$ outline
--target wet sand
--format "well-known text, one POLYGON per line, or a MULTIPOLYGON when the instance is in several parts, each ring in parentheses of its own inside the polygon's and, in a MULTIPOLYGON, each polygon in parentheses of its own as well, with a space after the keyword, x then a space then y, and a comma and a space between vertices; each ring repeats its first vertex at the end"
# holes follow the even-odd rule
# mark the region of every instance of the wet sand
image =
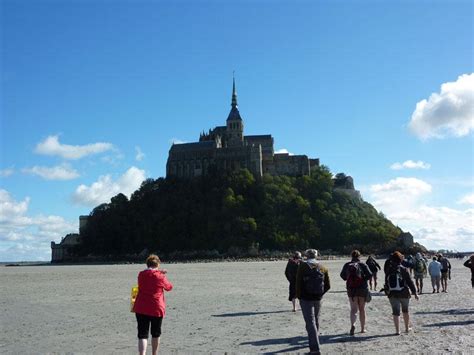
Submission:
MULTIPOLYGON (((285 353, 304 353, 308 350, 306 333, 301 312, 291 313, 291 304, 287 299, 287 282, 283 274, 286 261, 250 262, 176 264, 162 265, 169 271, 168 276, 175 288, 167 294, 167 315, 163 323, 161 349, 162 354, 285 353)), ((145 267, 141 265, 92 265, 88 266, 44 266, 0 267, 0 353, 115 353, 132 354, 136 352, 136 322, 133 313, 129 313, 129 294, 138 272, 145 267)), ((452 260, 453 270, 447 293, 432 294, 429 279, 425 278, 425 293, 416 301, 412 298, 410 304, 413 332, 393 337, 394 330, 389 301, 382 293, 373 293, 373 300, 367 307, 367 333, 349 336, 349 309, 344 282, 338 277, 344 261, 328 261, 323 263, 329 268, 332 287, 329 293, 325 295, 321 312, 321 349, 323 353, 396 353, 471 352, 474 346, 474 292, 470 284, 470 271, 457 260, 452 260)))

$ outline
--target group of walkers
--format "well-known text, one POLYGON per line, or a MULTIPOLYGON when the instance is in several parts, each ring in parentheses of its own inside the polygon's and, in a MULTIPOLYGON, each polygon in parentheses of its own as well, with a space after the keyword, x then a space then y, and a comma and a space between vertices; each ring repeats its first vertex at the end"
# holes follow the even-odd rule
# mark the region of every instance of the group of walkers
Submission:
MULTIPOLYGON (((441 254, 435 255, 429 264, 421 253, 417 253, 415 257, 405 258, 399 251, 395 251, 385 262, 383 268, 385 274, 383 291, 388 297, 391 306, 395 331, 395 335, 400 335, 400 316, 403 316, 404 329, 407 334, 412 330, 410 321, 409 308, 409 302, 412 295, 417 301, 423 290, 423 279, 429 272, 433 287, 433 293, 439 293, 440 284, 443 292, 447 292, 447 283, 451 273, 451 265, 448 259, 441 254), (411 279, 413 273, 415 282, 411 279)), ((319 333, 319 317, 321 306, 321 301, 324 295, 330 288, 330 281, 328 271, 317 259, 318 253, 315 249, 308 249, 305 253, 305 260, 299 251, 288 261, 285 274, 289 282, 289 299, 293 305, 293 311, 296 311, 296 298, 299 299, 309 341, 310 354, 320 354, 319 333)), ((351 254, 351 260, 344 264, 339 276, 345 281, 350 310, 350 327, 349 334, 354 336, 358 314, 360 321, 360 333, 366 333, 366 319, 365 306, 371 299, 371 294, 369 290, 377 290, 377 272, 382 269, 373 256, 369 256, 365 264, 360 260, 361 254, 358 250, 353 250, 351 254)), ((474 254, 463 265, 471 269, 471 277, 472 287, 474 287, 474 254)))
MULTIPOLYGON (((423 289, 423 277, 429 272, 433 287, 433 293, 438 292, 441 284, 442 292, 447 292, 447 281, 450 277, 451 266, 448 259, 441 254, 435 255, 427 268, 427 260, 418 252, 411 262, 396 250, 384 263, 385 282, 383 290, 387 295, 391 305, 396 336, 400 334, 400 313, 402 313, 406 333, 410 332, 409 300, 412 295, 417 300, 423 289), (411 277, 414 272, 416 286, 411 277)), ((320 354, 319 331, 319 318, 322 298, 330 288, 329 270, 317 260, 318 251, 314 249, 307 249, 303 257, 299 251, 289 260, 284 272, 289 282, 289 299, 292 303, 295 312, 298 298, 305 323, 309 341, 310 354, 320 354)), ((160 258, 152 254, 146 260, 147 268, 138 274, 138 287, 139 291, 132 309, 136 316, 138 333, 138 349, 140 355, 145 355, 150 332, 152 337, 152 354, 157 355, 159 348, 162 321, 165 315, 166 307, 164 292, 172 290, 173 286, 166 276, 167 271, 160 268, 160 258)), ((350 308, 350 335, 354 335, 358 313, 360 320, 360 332, 365 333, 365 305, 372 298, 369 289, 377 290, 377 272, 382 269, 371 255, 364 264, 360 259, 361 254, 357 249, 351 252, 351 260, 344 264, 339 276, 345 281, 350 308)), ((474 254, 463 265, 471 269, 471 282, 474 289, 474 254)))

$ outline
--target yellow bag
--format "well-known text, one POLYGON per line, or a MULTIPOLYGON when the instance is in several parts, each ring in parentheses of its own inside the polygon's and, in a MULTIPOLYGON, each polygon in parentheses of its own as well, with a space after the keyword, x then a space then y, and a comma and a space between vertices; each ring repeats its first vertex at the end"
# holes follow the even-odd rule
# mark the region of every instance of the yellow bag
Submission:
POLYGON ((134 306, 139 290, 138 285, 136 285, 131 288, 130 311, 133 312, 134 312, 134 306))

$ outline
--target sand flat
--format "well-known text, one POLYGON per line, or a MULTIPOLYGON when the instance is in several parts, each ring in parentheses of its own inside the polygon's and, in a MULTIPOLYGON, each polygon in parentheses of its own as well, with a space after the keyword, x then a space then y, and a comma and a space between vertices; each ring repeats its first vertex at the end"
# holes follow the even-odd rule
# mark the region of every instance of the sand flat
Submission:
MULTIPOLYGON (((142 265, 82 265, 78 266, 44 266, 0 267, 0 308, 1 312, 0 353, 118 353, 131 354, 136 352, 136 323, 133 313, 129 313, 129 294, 142 265)), ((286 263, 282 261, 264 262, 229 262, 162 265, 169 271, 168 275, 175 288, 167 294, 167 315, 163 323, 161 350, 163 354, 212 353, 303 353, 307 351, 307 339, 301 312, 291 313, 291 304, 287 300, 287 283, 283 273, 286 263)), ((330 353, 345 352, 395 353, 418 352, 470 352, 474 347, 474 292, 470 284, 470 271, 458 260, 452 260, 453 270, 447 294, 422 294, 419 301, 411 300, 411 313, 414 332, 393 337, 394 330, 389 302, 384 295, 375 292, 367 310, 368 333, 349 336, 349 309, 344 282, 338 277, 343 264, 341 260, 324 262, 329 269, 332 286, 331 290, 324 298, 321 314, 321 334, 322 351, 330 353)), ((425 278, 425 291, 431 292, 430 280, 425 278)))

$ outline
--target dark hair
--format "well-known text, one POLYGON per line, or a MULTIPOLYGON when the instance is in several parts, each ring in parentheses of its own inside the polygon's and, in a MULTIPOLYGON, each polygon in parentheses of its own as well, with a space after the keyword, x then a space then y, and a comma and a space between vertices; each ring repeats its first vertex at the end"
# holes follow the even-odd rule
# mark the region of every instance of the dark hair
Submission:
POLYGON ((351 253, 351 257, 354 258, 359 258, 361 254, 360 251, 356 250, 353 250, 351 253))
POLYGON ((160 260, 158 256, 154 254, 150 254, 146 260, 146 263, 147 267, 154 268, 158 267, 160 263, 160 260))

